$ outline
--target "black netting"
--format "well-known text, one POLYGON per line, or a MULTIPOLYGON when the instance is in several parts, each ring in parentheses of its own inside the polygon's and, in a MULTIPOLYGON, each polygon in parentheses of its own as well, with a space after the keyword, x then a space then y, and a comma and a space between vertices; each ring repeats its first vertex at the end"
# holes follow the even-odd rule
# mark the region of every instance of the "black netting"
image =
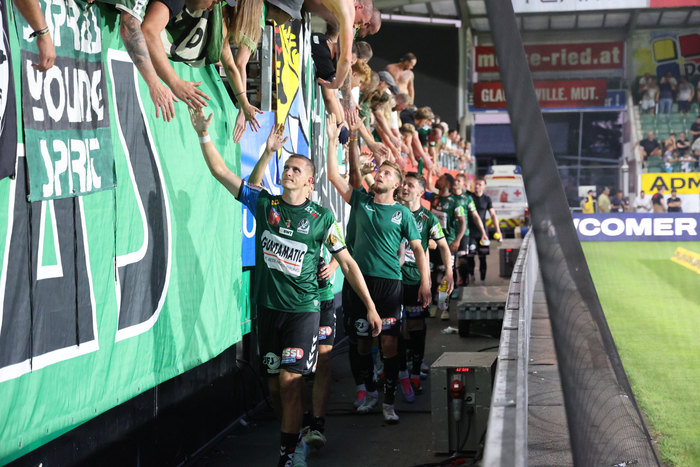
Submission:
POLYGON ((573 224, 564 190, 561 183, 528 67, 511 0, 487 0, 486 5, 502 81, 506 96, 517 157, 521 167, 528 199, 561 377, 574 461, 576 466, 611 466, 633 461, 643 466, 659 466, 658 461, 640 411, 637 405, 603 312, 581 247, 573 224))

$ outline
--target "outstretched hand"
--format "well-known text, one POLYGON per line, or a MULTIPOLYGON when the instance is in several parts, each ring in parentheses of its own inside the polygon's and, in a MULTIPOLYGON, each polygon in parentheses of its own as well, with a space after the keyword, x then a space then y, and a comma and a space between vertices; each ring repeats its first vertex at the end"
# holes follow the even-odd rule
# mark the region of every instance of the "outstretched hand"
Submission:
POLYGON ((275 153, 285 144, 288 139, 288 137, 283 138, 285 128, 285 124, 275 124, 271 129, 270 135, 268 137, 266 145, 266 150, 270 153, 275 153))
POLYGON ((337 142, 339 137, 342 126, 337 125, 335 114, 331 113, 328 118, 326 127, 328 139, 329 142, 337 142))
POLYGON ((242 113, 244 113, 245 119, 250 125, 251 130, 257 132, 261 127, 261 126, 257 118, 256 114, 262 114, 263 112, 251 104, 247 104, 242 106, 242 113))
POLYGON ((205 118, 205 116, 203 108, 199 108, 195 110, 190 108, 189 111, 191 119, 192 125, 196 132, 201 135, 203 133, 207 132, 213 117, 213 113, 205 118))
POLYGON ((156 85, 149 89, 150 96, 155 106, 156 115, 156 119, 160 118, 158 113, 162 113, 163 119, 166 122, 170 122, 175 116, 175 110, 173 102, 179 102, 179 101, 169 88, 168 88, 159 82, 156 85))

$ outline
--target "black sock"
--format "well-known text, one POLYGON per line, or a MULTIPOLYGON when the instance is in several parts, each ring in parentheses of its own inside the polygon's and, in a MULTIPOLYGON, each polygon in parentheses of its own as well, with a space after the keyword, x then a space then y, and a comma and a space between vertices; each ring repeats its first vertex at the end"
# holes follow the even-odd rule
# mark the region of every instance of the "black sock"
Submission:
POLYGON ((486 261, 486 257, 485 255, 481 255, 479 256, 480 266, 480 272, 481 280, 484 281, 486 277, 487 265, 486 261))
POLYGON ((365 355, 360 355, 360 367, 362 380, 364 381, 365 387, 367 392, 372 392, 376 391, 376 385, 373 379, 374 371, 374 362, 372 357, 372 353, 365 355))
POLYGON ((312 422, 312 415, 310 411, 308 411, 303 414, 302 424, 302 428, 310 426, 312 422))
POLYGON ((474 275, 475 267, 475 258, 472 256, 468 256, 467 259, 467 272, 470 276, 474 275))
POLYGON ((355 381, 356 386, 363 384, 363 380, 361 372, 361 357, 358 351, 357 344, 355 343, 349 342, 349 356, 350 366, 351 372, 355 381))
POLYGON ((398 338, 397 349, 397 355, 399 359, 399 371, 407 371, 406 345, 406 341, 403 334, 399 334, 398 338))
POLYGON ((281 439, 280 456, 277 467, 287 467, 291 466, 293 461, 296 448, 300 438, 300 433, 289 433, 281 432, 281 439))
POLYGON ((424 355, 426 339, 426 328, 419 330, 408 331, 411 337, 412 348, 413 352, 413 362, 412 375, 420 375, 420 368, 424 355))
POLYGON ((325 418, 323 417, 313 417, 313 418, 310 425, 312 432, 313 430, 321 432, 322 433, 324 432, 325 424, 325 418))
POLYGON ((469 281, 469 270, 467 265, 465 260, 465 262, 460 262, 459 267, 459 274, 460 278, 464 283, 468 283, 469 281))
POLYGON ((399 356, 397 355, 393 357, 384 359, 385 376, 384 401, 385 404, 393 405, 397 386, 399 369, 399 356))

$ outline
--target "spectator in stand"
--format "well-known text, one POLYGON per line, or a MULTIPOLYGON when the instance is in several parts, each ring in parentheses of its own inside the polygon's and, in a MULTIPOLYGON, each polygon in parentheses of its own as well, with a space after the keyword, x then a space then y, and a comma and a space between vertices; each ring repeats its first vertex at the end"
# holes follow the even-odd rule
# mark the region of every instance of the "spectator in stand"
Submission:
POLYGON ((589 190, 586 197, 583 198, 580 204, 582 211, 582 213, 586 214, 590 214, 594 213, 594 190, 589 190))
POLYGON ((700 138, 698 138, 692 143, 691 148, 690 148, 694 157, 700 157, 700 138))
POLYGON ((650 73, 645 73, 639 80, 639 86, 638 91, 640 96, 642 96, 647 89, 649 84, 651 84, 652 76, 650 73))
POLYGON ((442 153, 444 146, 442 139, 444 129, 443 129, 442 125, 436 123, 432 125, 432 127, 428 135, 428 151, 433 161, 438 161, 438 156, 442 153))
POLYGON ((622 213, 624 210, 623 195, 622 190, 617 190, 616 194, 612 199, 610 203, 611 205, 610 212, 622 213))
POLYGON ((636 198, 634 202, 634 206, 635 212, 640 213, 647 213, 652 212, 652 207, 650 198, 645 197, 645 192, 640 190, 640 195, 636 198))
POLYGON ((686 149, 690 149, 690 143, 686 138, 686 134, 685 132, 681 132, 679 136, 679 138, 676 142, 675 146, 679 153, 684 153, 686 149))
POLYGON ((678 87, 678 97, 677 97, 679 113, 686 114, 690 112, 690 107, 694 97, 695 93, 694 87, 688 80, 688 76, 683 76, 681 82, 681 83, 678 87))
POLYGON ((641 107, 642 105, 642 110, 646 113, 655 114, 655 107, 659 99, 659 88, 656 82, 655 78, 651 77, 647 83, 646 87, 642 96, 641 107))
POLYGON ((673 165, 678 159, 676 151, 669 148, 664 154, 663 163, 664 161, 664 170, 668 173, 673 172, 673 165))
POLYGON ((659 114, 670 114, 672 109, 673 99, 676 94, 677 84, 678 86, 677 80, 673 77, 671 72, 669 70, 659 83, 659 93, 658 97, 659 107, 659 114))
POLYGON ((372 48, 370 44, 364 41, 355 42, 357 49, 357 58, 367 64, 369 60, 373 57, 373 52, 372 48))
POLYGON ((406 148, 406 152, 402 152, 402 157, 408 157, 410 162, 414 167, 418 167, 418 162, 414 156, 412 146, 412 141, 414 136, 415 130, 414 126, 407 124, 403 124, 399 130, 401 134, 402 138, 402 148, 406 148))
POLYGON ((667 199, 668 212, 682 212, 682 206, 681 208, 682 200, 677 197, 677 192, 675 189, 671 191, 671 196, 667 199))
POLYGON ((662 157, 662 152, 661 147, 658 142, 654 137, 654 131, 648 131, 647 135, 647 139, 639 141, 635 146, 636 147, 638 145, 642 147, 642 158, 643 160, 651 156, 655 156, 662 157))
POLYGON ((609 213, 610 211, 611 202, 609 197, 610 193, 610 189, 608 187, 604 187, 602 194, 598 198, 598 211, 601 213, 609 213))
POLYGON ((652 205, 654 213, 661 213, 666 212, 666 208, 664 196, 665 187, 661 186, 657 188, 657 192, 652 198, 652 205))
POLYGON ((402 93, 407 93, 415 103, 414 76, 412 70, 415 66, 417 62, 416 56, 411 53, 406 53, 398 63, 387 65, 386 69, 393 77, 402 93))
POLYGON ((681 171, 686 173, 695 171, 696 162, 696 158, 693 157, 689 148, 683 151, 683 156, 679 159, 681 162, 681 171))
POLYGON ((360 38, 364 38, 369 35, 373 35, 377 33, 381 27, 382 20, 380 10, 375 7, 372 14, 370 21, 368 23, 364 23, 360 28, 357 35, 360 38))
POLYGON ((690 133, 692 137, 692 142, 694 143, 700 136, 700 115, 696 118, 696 122, 692 124, 690 129, 690 133))

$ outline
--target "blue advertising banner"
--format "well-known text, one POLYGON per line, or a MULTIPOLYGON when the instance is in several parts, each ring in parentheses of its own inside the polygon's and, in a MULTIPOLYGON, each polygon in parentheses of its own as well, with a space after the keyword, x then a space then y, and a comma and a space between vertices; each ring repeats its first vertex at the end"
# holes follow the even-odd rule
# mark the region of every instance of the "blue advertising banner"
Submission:
POLYGON ((574 223, 580 241, 698 241, 698 226, 700 222, 700 214, 692 213, 618 213, 592 214, 572 213, 574 223))

